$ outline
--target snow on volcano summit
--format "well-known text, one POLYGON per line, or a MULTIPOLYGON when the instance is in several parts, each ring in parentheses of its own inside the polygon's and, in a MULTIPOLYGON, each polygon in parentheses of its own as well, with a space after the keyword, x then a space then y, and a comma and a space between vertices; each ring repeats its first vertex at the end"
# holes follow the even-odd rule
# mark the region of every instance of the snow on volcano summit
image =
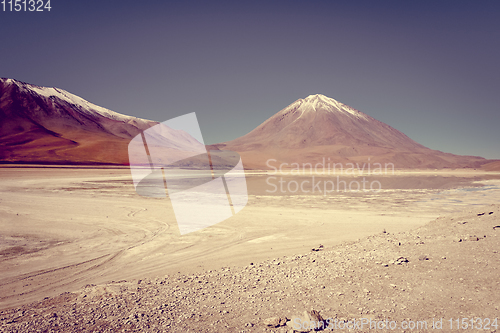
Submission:
POLYGON ((300 109, 306 111, 311 109, 315 111, 318 109, 323 109, 327 111, 333 112, 337 111, 343 112, 351 115, 357 118, 362 119, 369 120, 369 118, 363 113, 357 110, 334 99, 321 94, 308 95, 305 99, 298 100, 303 102, 300 109))

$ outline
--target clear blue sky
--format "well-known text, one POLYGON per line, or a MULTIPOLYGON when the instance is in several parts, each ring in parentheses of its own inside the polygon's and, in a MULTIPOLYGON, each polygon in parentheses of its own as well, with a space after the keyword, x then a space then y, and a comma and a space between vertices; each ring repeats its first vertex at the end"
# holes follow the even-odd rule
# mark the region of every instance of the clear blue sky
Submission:
POLYGON ((94 103, 124 114, 161 121, 196 110, 206 144, 227 141, 245 134, 287 105, 310 94, 321 93, 336 99, 396 128, 420 143, 434 149, 460 154, 476 155, 500 159, 500 1, 239 1, 205 1, 51 0, 52 12, 26 13, 0 12, 0 75, 43 86, 55 86, 69 91, 94 103))

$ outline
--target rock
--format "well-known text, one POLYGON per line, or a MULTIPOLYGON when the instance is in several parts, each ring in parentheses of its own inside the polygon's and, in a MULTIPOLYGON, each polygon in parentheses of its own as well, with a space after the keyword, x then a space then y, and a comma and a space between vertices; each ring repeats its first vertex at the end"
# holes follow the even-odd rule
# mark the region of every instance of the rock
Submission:
POLYGON ((477 241, 480 239, 476 236, 469 236, 468 239, 470 241, 477 241))
POLYGON ((462 242, 462 239, 459 237, 455 237, 453 240, 453 242, 462 242))
POLYGON ((316 251, 315 252, 323 250, 324 246, 320 244, 317 248, 313 248, 312 251, 316 251))
POLYGON ((397 258, 394 262, 394 264, 399 265, 404 264, 402 263, 407 263, 410 261, 406 258, 404 257, 401 257, 397 258))
POLYGON ((419 261, 423 261, 428 260, 430 259, 425 255, 420 255, 418 259, 419 261))
POLYGON ((286 324, 296 332, 308 332, 312 330, 316 331, 323 330, 327 327, 327 324, 318 311, 314 310, 304 311, 303 315, 298 315, 292 316, 292 319, 286 324))
POLYGON ((272 317, 264 320, 263 324, 269 327, 278 327, 286 325, 287 319, 286 317, 272 317))
POLYGON ((477 216, 481 216, 485 215, 485 212, 481 212, 483 213, 478 213, 477 216))

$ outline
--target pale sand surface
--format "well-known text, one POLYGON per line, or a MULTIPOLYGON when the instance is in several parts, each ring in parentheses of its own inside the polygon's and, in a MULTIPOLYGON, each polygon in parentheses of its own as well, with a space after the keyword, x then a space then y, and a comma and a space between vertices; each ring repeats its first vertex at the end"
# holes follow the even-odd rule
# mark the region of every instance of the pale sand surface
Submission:
MULTIPOLYGON (((269 193, 272 189, 266 181, 270 175, 266 172, 248 171, 249 202, 247 206, 233 218, 197 232, 180 236, 169 200, 140 197, 135 193, 128 168, 21 168, 3 167, 0 171, 0 308, 8 308, 79 289, 88 284, 100 284, 113 281, 162 276, 179 272, 186 274, 229 266, 245 266, 252 262, 307 252, 321 244, 327 247, 368 236, 385 230, 392 233, 404 231, 418 227, 443 214, 459 211, 468 206, 500 203, 500 174, 469 170, 447 171, 397 171, 395 175, 382 176, 372 175, 366 179, 380 181, 383 189, 377 193, 334 192, 327 195, 297 193, 269 193)), ((273 175, 300 182, 310 179, 309 175, 294 176, 273 175)), ((318 179, 332 179, 329 175, 318 175, 318 179)), ((345 179, 355 179, 355 176, 341 175, 345 179)))

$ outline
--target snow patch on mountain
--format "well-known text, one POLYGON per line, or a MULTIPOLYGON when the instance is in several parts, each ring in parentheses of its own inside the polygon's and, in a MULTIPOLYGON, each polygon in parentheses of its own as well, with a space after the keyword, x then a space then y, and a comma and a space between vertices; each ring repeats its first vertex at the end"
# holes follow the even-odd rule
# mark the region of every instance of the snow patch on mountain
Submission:
POLYGON ((22 90, 48 98, 55 97, 72 105, 80 106, 81 110, 87 113, 97 113, 104 117, 115 120, 125 122, 136 120, 138 120, 138 118, 131 116, 123 115, 92 103, 80 97, 58 88, 44 87, 28 84, 23 82, 11 79, 3 79, 6 84, 15 84, 22 90))
POLYGON ((310 95, 303 99, 303 104, 301 105, 301 109, 303 108, 304 111, 316 111, 319 107, 331 112, 342 112, 348 114, 357 118, 358 119, 363 119, 368 121, 369 119, 366 115, 353 108, 349 106, 339 102, 334 99, 321 94, 313 94, 315 95, 310 95))

